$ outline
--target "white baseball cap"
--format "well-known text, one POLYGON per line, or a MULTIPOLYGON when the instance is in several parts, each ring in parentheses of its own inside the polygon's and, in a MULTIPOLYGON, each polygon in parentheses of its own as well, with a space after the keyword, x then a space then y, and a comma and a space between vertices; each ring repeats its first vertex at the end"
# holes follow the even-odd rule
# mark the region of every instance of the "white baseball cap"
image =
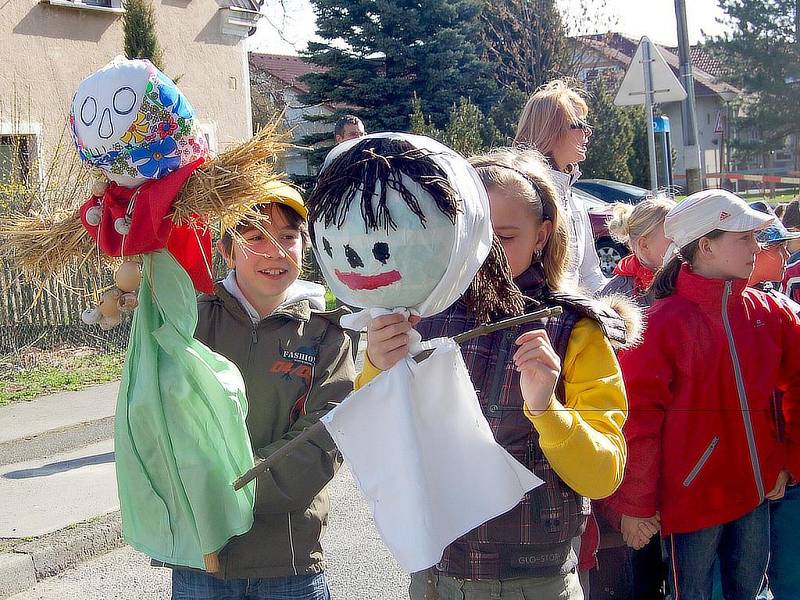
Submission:
MULTIPOLYGON (((774 221, 775 217, 758 211, 751 207, 743 200, 734 194, 723 189, 709 189, 692 194, 669 211, 665 219, 664 226, 665 236, 673 241, 673 249, 679 249, 715 230, 738 232, 757 230, 767 226, 774 221)), ((669 251, 665 261, 672 257, 669 251)))

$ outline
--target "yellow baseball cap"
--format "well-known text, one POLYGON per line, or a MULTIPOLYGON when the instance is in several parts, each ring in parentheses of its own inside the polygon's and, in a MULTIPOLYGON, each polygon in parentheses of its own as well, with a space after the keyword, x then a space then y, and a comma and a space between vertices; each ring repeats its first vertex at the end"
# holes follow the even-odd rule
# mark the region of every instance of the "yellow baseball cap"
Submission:
MULTIPOLYGON (((293 210, 305 220, 308 218, 308 211, 304 204, 304 201, 299 191, 294 187, 285 182, 278 180, 274 180, 267 183, 264 187, 264 195, 258 201, 253 204, 253 207, 271 203, 278 203, 286 205, 293 210)), ((221 234, 236 227, 240 220, 238 216, 231 216, 222 219, 220 224, 221 234)))

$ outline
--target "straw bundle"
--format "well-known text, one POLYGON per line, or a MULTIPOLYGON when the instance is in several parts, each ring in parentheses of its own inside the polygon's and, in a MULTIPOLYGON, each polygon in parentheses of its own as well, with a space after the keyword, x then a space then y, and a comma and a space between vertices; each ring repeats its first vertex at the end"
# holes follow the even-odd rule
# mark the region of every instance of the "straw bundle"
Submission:
MULTIPOLYGON (((264 195, 264 185, 284 175, 277 170, 277 159, 289 146, 289 134, 279 131, 281 118, 277 117, 250 139, 209 160, 193 173, 175 201, 171 218, 177 224, 190 224, 198 219, 216 230, 223 218, 250 219, 256 222, 266 220, 265 216, 253 208, 264 195)), ((55 277, 64 272, 97 256, 97 246, 82 225, 77 212, 78 205, 86 198, 78 192, 79 201, 72 197, 62 199, 60 211, 51 213, 47 206, 28 214, 12 213, 5 217, 0 217, 0 258, 12 259, 29 279, 42 281, 55 277)), ((85 173, 80 178, 84 183, 81 189, 87 189, 85 173)))

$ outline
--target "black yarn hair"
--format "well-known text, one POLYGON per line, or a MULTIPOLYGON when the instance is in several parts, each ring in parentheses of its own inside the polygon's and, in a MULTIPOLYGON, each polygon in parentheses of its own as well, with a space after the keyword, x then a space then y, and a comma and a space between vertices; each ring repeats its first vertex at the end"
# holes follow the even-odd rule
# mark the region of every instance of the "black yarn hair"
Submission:
MULTIPOLYGON (((391 189, 397 191, 407 206, 419 219, 424 229, 427 219, 418 200, 402 181, 403 175, 419 185, 432 197, 437 209, 455 225, 456 216, 462 209, 461 200, 449 180, 446 173, 434 159, 436 153, 429 150, 418 148, 406 140, 389 138, 368 138, 359 142, 335 159, 323 170, 306 202, 309 211, 308 220, 312 241, 315 242, 315 222, 322 222, 326 227, 335 226, 340 229, 345 221, 357 194, 361 192, 360 209, 366 232, 398 228, 387 205, 387 191, 391 189)), ((515 316, 524 313, 524 301, 522 293, 514 283, 506 257, 499 240, 493 235, 493 243, 489 254, 463 297, 468 309, 478 321, 486 323, 499 316, 515 316)))
POLYGON ((340 228, 346 219, 356 194, 361 192, 360 208, 365 227, 365 233, 382 229, 397 229, 386 202, 387 192, 392 189, 398 192, 408 207, 419 219, 424 228, 427 220, 416 198, 402 181, 402 175, 407 177, 418 184, 433 197, 438 209, 454 224, 459 205, 459 200, 444 171, 431 157, 436 153, 415 147, 406 140, 387 138, 370 138, 359 142, 336 158, 320 175, 306 203, 309 209, 309 222, 323 221, 327 228, 333 224, 340 228), (380 183, 380 190, 375 204, 377 188, 380 183))

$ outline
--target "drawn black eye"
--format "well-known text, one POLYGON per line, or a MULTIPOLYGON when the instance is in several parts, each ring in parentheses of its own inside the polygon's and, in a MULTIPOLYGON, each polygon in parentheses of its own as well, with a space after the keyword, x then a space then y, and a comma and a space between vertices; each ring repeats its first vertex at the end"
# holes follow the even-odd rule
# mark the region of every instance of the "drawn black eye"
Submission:
POLYGON ((84 125, 88 126, 92 124, 97 114, 97 103, 93 97, 87 97, 82 104, 80 111, 80 118, 84 125))
POLYGON ((372 253, 375 259, 385 265, 390 257, 390 255, 388 243, 383 242, 379 242, 374 244, 372 251, 372 253))
POLYGON ((364 267, 364 264, 361 258, 349 245, 345 245, 344 248, 346 257, 351 268, 364 267))
POLYGON ((326 254, 331 258, 333 258, 332 253, 332 249, 330 244, 328 240, 324 237, 322 239, 323 244, 323 248, 326 254))
POLYGON ((136 99, 136 95, 132 88, 126 86, 117 90, 114 95, 112 101, 113 108, 118 114, 123 115, 129 114, 133 109, 136 99))

